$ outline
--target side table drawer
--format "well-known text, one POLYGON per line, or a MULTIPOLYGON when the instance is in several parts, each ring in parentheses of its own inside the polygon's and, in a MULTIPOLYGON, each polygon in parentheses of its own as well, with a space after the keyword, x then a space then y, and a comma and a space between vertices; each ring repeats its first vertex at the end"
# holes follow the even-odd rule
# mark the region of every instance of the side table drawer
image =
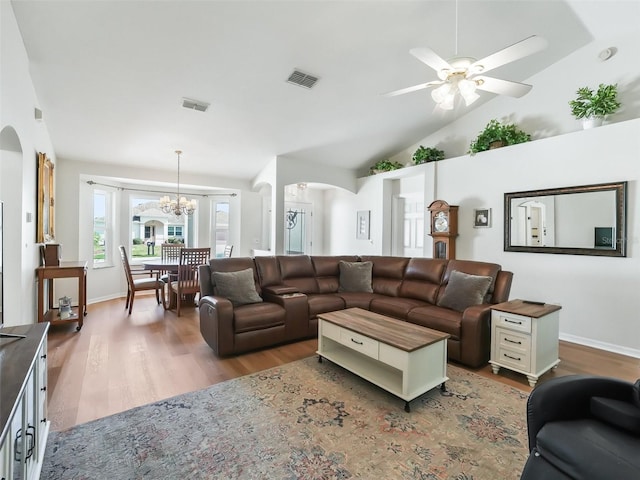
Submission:
POLYGON ((527 354, 531 351, 531 338, 529 335, 502 328, 496 328, 495 332, 497 337, 498 347, 516 352, 527 354))
POLYGON ((374 359, 378 359, 379 353, 379 342, 370 338, 343 328, 341 331, 340 343, 355 351, 357 351, 374 359))
POLYGON ((497 351, 497 362, 507 367, 517 369, 528 373, 530 370, 531 357, 529 352, 522 352, 498 346, 497 351))
POLYGON ((520 331, 526 333, 531 333, 531 318, 525 316, 507 313, 498 311, 499 312, 495 312, 497 318, 494 319, 497 327, 503 327, 511 330, 515 330, 520 331))

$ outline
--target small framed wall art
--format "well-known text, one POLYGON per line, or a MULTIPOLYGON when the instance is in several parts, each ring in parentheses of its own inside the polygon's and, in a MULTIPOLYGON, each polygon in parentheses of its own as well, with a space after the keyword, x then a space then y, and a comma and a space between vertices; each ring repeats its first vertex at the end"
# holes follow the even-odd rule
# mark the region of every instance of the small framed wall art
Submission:
POLYGON ((370 210, 364 211, 357 211, 357 227, 356 238, 359 240, 368 240, 370 237, 370 210))
POLYGON ((491 227, 491 208, 480 208, 478 209, 474 209, 474 228, 480 228, 491 227))

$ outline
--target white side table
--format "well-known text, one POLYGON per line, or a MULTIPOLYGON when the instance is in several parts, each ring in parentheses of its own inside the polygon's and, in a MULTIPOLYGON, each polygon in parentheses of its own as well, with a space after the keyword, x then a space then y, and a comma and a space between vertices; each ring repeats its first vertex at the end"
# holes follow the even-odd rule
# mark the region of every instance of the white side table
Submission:
POLYGON ((558 357, 559 329, 559 311, 562 306, 549 304, 542 305, 526 303, 522 300, 513 300, 492 306, 491 325, 491 361, 493 374, 497 374, 501 367, 526 375, 530 386, 534 388, 539 377, 550 369, 557 367, 560 361, 558 357))

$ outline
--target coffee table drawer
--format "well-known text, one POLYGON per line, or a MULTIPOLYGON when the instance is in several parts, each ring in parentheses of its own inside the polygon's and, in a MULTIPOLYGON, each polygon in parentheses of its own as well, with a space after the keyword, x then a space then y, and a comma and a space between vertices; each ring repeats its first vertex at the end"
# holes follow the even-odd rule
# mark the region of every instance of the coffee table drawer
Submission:
POLYGON ((339 342, 355 351, 357 351, 374 359, 378 359, 379 351, 379 342, 368 337, 354 332, 347 329, 341 329, 339 342))
POLYGON ((320 320, 322 321, 320 322, 322 333, 321 331, 322 336, 329 338, 338 342, 340 342, 342 328, 330 322, 320 320))

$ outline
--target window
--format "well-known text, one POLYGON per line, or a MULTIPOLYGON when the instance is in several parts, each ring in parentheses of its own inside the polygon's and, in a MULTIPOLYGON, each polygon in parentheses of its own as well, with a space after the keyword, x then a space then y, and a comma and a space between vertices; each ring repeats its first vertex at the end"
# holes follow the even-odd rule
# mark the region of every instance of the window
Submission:
POLYGON ((113 193, 101 190, 94 190, 93 195, 93 267, 111 266, 112 262, 111 256, 112 244, 112 217, 111 213, 112 197, 113 193))
POLYGON ((229 241, 229 201, 224 201, 214 201, 213 216, 212 222, 213 230, 213 239, 214 243, 215 257, 224 257, 224 250, 229 241))
POLYGON ((171 226, 171 225, 167 227, 168 235, 170 237, 182 237, 183 235, 183 227, 181 226, 171 226))

